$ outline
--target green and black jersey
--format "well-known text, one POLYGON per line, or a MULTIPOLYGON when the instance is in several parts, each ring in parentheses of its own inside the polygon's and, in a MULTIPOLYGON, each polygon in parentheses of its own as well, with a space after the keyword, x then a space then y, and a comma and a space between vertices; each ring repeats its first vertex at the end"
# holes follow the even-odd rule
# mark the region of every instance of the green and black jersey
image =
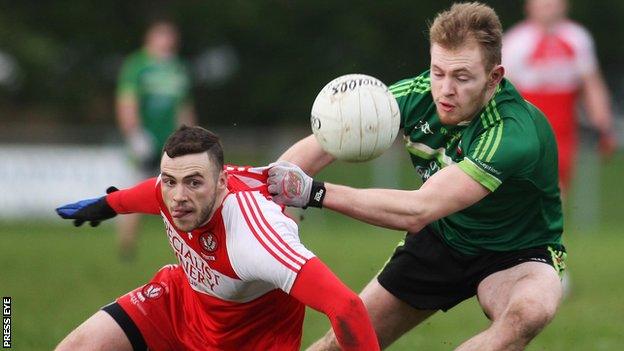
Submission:
POLYGON ((466 254, 478 254, 484 251, 508 251, 544 245, 560 245, 563 221, 558 179, 556 142, 551 128, 543 114, 536 108, 522 98, 510 82, 504 79, 487 105, 472 120, 455 126, 441 124, 432 96, 429 70, 417 77, 400 81, 390 87, 399 105, 405 144, 417 173, 422 177, 423 182, 441 168, 455 163, 471 177, 492 192, 482 200, 463 210, 433 222, 430 226, 439 233, 449 245, 466 254))

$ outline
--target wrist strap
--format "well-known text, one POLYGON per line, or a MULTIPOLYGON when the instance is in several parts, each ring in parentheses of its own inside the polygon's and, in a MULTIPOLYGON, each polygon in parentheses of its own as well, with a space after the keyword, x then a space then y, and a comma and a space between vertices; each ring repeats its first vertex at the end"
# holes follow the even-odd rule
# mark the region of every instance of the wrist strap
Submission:
POLYGON ((322 204, 326 193, 326 189, 324 183, 325 182, 321 182, 313 180, 311 189, 310 198, 308 202, 304 208, 313 207, 322 208, 322 204))

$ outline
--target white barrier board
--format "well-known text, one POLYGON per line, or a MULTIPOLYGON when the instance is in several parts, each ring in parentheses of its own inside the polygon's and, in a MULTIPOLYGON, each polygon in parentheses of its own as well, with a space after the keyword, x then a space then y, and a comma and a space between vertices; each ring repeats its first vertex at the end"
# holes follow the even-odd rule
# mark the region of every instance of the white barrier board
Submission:
POLYGON ((53 146, 4 145, 0 144, 0 219, 19 219, 55 217, 54 209, 60 205, 87 198, 103 196, 108 186, 127 187, 134 184, 139 180, 139 176, 133 169, 122 147, 114 146, 83 146, 79 145, 53 146))

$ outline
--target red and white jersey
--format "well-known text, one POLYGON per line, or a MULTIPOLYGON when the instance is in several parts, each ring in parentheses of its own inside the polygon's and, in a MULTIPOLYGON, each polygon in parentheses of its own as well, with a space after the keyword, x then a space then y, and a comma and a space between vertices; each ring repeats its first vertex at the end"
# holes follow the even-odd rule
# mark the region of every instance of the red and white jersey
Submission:
POLYGON ((578 90, 581 81, 581 77, 597 69, 597 62, 592 37, 583 27, 571 21, 564 21, 553 27, 551 31, 547 32, 538 25, 529 21, 524 21, 511 28, 503 38, 503 55, 502 60, 508 77, 519 90, 535 92, 541 91, 551 93, 574 92, 578 90))
POLYGON ((597 62, 592 37, 583 27, 571 21, 563 21, 547 32, 542 27, 531 21, 524 21, 511 28, 505 35, 503 39, 502 61, 506 71, 506 75, 518 89, 525 99, 537 106, 547 116, 556 132, 575 133, 575 107, 577 94, 582 84, 582 77, 597 70, 597 62))
POLYGON ((207 295, 221 300, 239 303, 246 303, 276 289, 289 292, 301 267, 314 255, 301 244, 297 232, 297 225, 281 212, 281 207, 269 200, 258 191, 239 191, 228 194, 207 225, 190 232, 182 232, 176 228, 170 215, 162 201, 161 192, 157 191, 169 242, 185 271, 191 287, 202 296, 207 295))
MULTIPOLYGON (((207 224, 188 233, 177 229, 162 197, 159 178, 153 178, 134 188, 133 192, 120 191, 118 195, 141 203, 143 213, 160 213, 165 224, 167 238, 185 274, 188 284, 181 284, 184 292, 178 295, 178 304, 192 317, 192 328, 197 328, 210 338, 204 340, 206 347, 217 344, 220 349, 240 349, 242 340, 251 349, 293 350, 299 349, 305 306, 289 294, 302 267, 315 255, 301 244, 296 223, 281 212, 282 208, 266 196, 266 173, 262 168, 237 167, 233 169, 225 167, 228 171, 228 188, 230 192, 207 224)), ((179 316, 178 328, 189 328, 187 317, 179 316)), ((123 197, 113 201, 118 205, 125 202, 123 197)), ((126 213, 122 207, 116 207, 118 213, 126 213)))

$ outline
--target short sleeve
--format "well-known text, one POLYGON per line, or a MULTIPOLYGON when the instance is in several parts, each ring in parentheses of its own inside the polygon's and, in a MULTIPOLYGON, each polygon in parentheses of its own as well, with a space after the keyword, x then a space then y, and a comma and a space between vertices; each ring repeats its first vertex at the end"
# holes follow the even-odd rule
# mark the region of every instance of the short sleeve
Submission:
POLYGON ((512 119, 503 118, 482 131, 470 144, 463 160, 458 163, 459 167, 470 176, 492 192, 496 190, 506 179, 516 176, 521 176, 531 168, 537 158, 539 146, 534 130, 529 126, 522 125, 512 119))
POLYGON ((583 75, 589 74, 597 70, 597 59, 593 39, 590 33, 584 28, 579 25, 576 25, 573 37, 575 38, 574 42, 577 54, 575 57, 575 61, 578 71, 583 75))
POLYGON ((512 81, 517 82, 523 78, 521 74, 525 74, 528 57, 534 49, 535 44, 537 41, 536 33, 531 26, 524 23, 522 23, 513 27, 503 35, 502 58, 502 63, 505 68, 505 76, 512 81))
POLYGON ((136 56, 132 56, 126 59, 121 68, 118 79, 117 92, 117 97, 128 95, 133 95, 137 94, 138 89, 139 69, 137 61, 136 56))
POLYGON ((229 253, 233 269, 240 278, 245 281, 262 281, 270 283, 274 287, 289 293, 301 269, 309 259, 313 258, 314 254, 305 248, 299 239, 297 226, 292 220, 282 213, 280 207, 256 191, 252 192, 244 191, 235 194, 240 212, 238 233, 236 233, 237 242, 232 245, 233 251, 229 253))
POLYGON ((191 74, 191 70, 189 69, 189 65, 185 62, 181 62, 181 69, 182 73, 186 80, 186 82, 184 92, 181 100, 185 103, 190 104, 194 103, 193 98, 191 92, 191 88, 193 84, 193 75, 191 74))

